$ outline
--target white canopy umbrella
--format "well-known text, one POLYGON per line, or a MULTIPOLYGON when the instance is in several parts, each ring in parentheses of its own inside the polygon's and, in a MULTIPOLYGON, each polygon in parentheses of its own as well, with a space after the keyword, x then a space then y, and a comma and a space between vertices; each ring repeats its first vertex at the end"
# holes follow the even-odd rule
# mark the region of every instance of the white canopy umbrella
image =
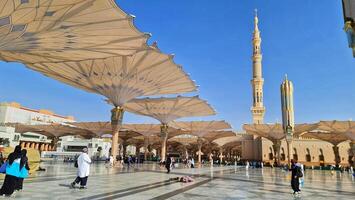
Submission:
POLYGON ((133 16, 127 14, 119 8, 113 0, 4 0, 0 0, 0 60, 27 63, 70 61, 84 60, 90 58, 103 58, 120 55, 130 55, 139 50, 146 49, 146 44, 149 34, 140 32, 133 24, 133 16))

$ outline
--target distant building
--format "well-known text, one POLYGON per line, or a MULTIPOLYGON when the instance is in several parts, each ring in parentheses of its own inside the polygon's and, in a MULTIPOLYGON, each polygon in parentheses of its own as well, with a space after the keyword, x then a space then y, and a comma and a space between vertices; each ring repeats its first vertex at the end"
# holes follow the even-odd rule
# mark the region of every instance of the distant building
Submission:
POLYGON ((5 126, 5 123, 20 123, 30 125, 55 123, 74 122, 74 118, 70 116, 66 117, 55 114, 51 111, 47 110, 36 110, 27 108, 22 106, 18 103, 12 102, 14 103, 0 103, 0 145, 5 146, 9 146, 13 147, 20 144, 24 147, 40 149, 41 150, 52 150, 51 141, 45 136, 35 133, 25 133, 23 134, 15 133, 15 128, 11 127, 5 126))
POLYGON ((348 42, 349 46, 349 48, 352 48, 353 52, 353 56, 355 57, 355 15, 355 0, 342 0, 343 7, 344 23, 344 29, 347 35, 348 42))
POLYGON ((69 136, 61 137, 59 142, 57 144, 57 149, 53 149, 50 139, 43 135, 29 132, 21 134, 15 132, 15 128, 4 125, 7 123, 19 123, 28 125, 45 124, 58 123, 75 122, 74 117, 70 116, 60 116, 48 110, 36 110, 27 108, 22 106, 18 103, 12 102, 14 103, 0 103, 0 146, 7 147, 15 147, 16 145, 20 145, 25 148, 33 148, 42 151, 44 156, 56 156, 61 158, 67 156, 72 156, 81 152, 84 147, 88 147, 90 156, 95 157, 107 158, 111 145, 110 139, 101 139, 97 138, 89 139, 82 139, 75 136, 69 136))

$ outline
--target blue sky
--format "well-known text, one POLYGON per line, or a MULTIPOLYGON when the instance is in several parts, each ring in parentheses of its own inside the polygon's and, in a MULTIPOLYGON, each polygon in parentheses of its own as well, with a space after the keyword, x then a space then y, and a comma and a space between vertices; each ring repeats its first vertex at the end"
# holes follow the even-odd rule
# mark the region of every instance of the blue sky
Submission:
MULTIPOLYGON (((200 87, 200 96, 210 102, 218 112, 217 116, 202 118, 198 120, 224 119, 230 122, 236 130, 240 130, 242 123, 251 123, 251 89, 250 80, 252 75, 251 54, 252 50, 251 42, 253 23, 254 8, 258 8, 262 41, 264 83, 264 101, 266 108, 265 122, 272 123, 281 121, 279 85, 287 73, 295 88, 295 113, 296 123, 311 122, 322 120, 346 120, 355 118, 355 61, 348 46, 343 28, 341 1, 307 0, 298 1, 288 0, 275 0, 271 1, 259 0, 156 0, 152 1, 132 0, 117 0, 119 6, 127 12, 136 16, 135 24, 141 31, 153 33, 150 42, 156 41, 163 52, 176 54, 175 61, 183 66, 200 87)), ((16 101, 27 107, 38 109, 43 108, 52 110, 58 114, 75 116, 78 121, 86 121, 109 120, 110 106, 105 104, 101 96, 90 94, 52 80, 15 63, 0 63, 0 102, 16 101)), ((156 122, 155 120, 126 113, 124 121, 129 123, 142 122, 156 122)))

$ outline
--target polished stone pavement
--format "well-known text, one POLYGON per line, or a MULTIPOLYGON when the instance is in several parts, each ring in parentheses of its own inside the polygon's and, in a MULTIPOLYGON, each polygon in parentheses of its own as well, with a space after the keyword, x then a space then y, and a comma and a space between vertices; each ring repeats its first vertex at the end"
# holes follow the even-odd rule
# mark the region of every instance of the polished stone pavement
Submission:
POLYGON ((338 172, 332 175, 329 171, 325 171, 307 170, 305 174, 305 183, 302 189, 302 194, 298 197, 293 197, 289 184, 289 177, 290 173, 277 169, 266 168, 262 169, 246 169, 241 166, 216 167, 191 168, 178 168, 173 170, 171 174, 166 174, 164 169, 154 164, 148 164, 127 168, 106 168, 103 163, 93 164, 91 168, 91 175, 88 181, 88 189, 84 190, 74 189, 70 189, 69 184, 75 179, 76 171, 72 164, 65 164, 58 162, 56 163, 44 163, 43 167, 47 169, 45 172, 39 172, 33 177, 26 179, 24 185, 24 190, 13 195, 14 199, 62 199, 69 200, 73 199, 86 200, 131 199, 133 200, 154 199, 158 200, 163 199, 211 199, 310 199, 314 200, 319 199, 354 199, 355 195, 355 182, 352 176, 347 173, 342 174, 338 172), (191 183, 182 183, 169 180, 171 178, 187 175, 194 177, 195 181, 191 183))

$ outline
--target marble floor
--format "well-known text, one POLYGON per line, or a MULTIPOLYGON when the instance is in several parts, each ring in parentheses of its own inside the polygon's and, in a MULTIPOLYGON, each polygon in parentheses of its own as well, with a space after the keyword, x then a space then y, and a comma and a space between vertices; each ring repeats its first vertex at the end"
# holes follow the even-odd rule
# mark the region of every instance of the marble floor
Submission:
POLYGON ((170 174, 166 174, 164 169, 154 164, 148 164, 131 167, 115 168, 106 168, 103 163, 93 164, 91 168, 91 174, 88 181, 88 189, 83 190, 77 189, 70 189, 69 184, 75 179, 76 169, 72 164, 58 163, 44 163, 45 172, 40 172, 25 180, 23 191, 15 193, 11 198, 20 199, 49 199, 53 200, 58 199, 69 200, 73 199, 84 200, 132 199, 133 200, 154 199, 158 200, 165 199, 199 199, 203 200, 210 199, 310 199, 314 200, 319 199, 354 199, 355 195, 355 182, 353 177, 347 173, 336 173, 332 175, 329 171, 306 170, 305 175, 304 185, 301 189, 303 193, 297 197, 293 196, 289 184, 289 173, 278 169, 265 168, 263 169, 252 169, 246 170, 245 167, 233 166, 222 167, 184 168, 175 168, 170 174), (181 183, 168 179, 186 175, 192 176, 195 181, 191 183, 181 183))

